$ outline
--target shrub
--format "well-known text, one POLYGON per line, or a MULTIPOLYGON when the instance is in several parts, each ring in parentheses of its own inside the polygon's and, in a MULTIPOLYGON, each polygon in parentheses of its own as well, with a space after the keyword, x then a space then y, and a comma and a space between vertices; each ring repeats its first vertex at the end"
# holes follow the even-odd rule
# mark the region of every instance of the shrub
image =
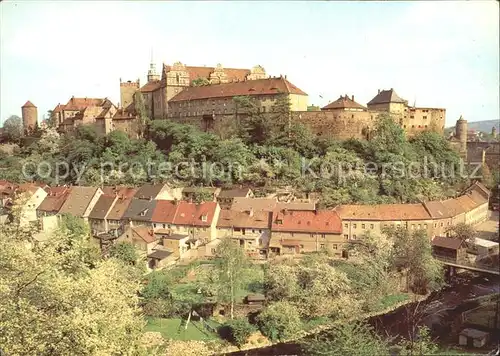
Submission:
POLYGON ((250 335, 255 331, 255 327, 249 323, 247 319, 234 319, 229 321, 219 328, 219 333, 221 337, 240 347, 244 344, 250 335))
POLYGON ((273 341, 279 340, 281 341, 291 337, 301 330, 302 323, 297 308, 291 304, 285 301, 279 301, 268 306, 258 317, 258 324, 260 329, 263 334, 273 341))

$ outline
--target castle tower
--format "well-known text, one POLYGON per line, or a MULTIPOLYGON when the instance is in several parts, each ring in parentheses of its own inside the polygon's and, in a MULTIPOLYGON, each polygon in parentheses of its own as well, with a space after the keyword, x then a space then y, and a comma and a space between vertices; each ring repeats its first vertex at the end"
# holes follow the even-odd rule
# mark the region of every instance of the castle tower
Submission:
POLYGON ((37 125, 37 119, 38 117, 37 108, 34 104, 29 101, 27 101, 22 107, 22 118, 24 130, 26 134, 28 134, 34 131, 37 125))
POLYGON ((497 137, 497 131, 495 126, 493 126, 491 132, 492 137, 495 138, 497 137))
POLYGON ((155 63, 151 62, 150 65, 147 76, 147 81, 149 82, 156 81, 160 80, 160 76, 156 71, 156 67, 155 63))
POLYGON ((456 137, 460 143, 460 152, 465 153, 467 150, 467 122, 461 115, 460 117, 456 123, 456 129, 455 127, 456 137))
POLYGON ((140 86, 140 81, 138 78, 136 82, 128 81, 123 83, 120 77, 120 102, 122 107, 125 108, 129 106, 129 105, 133 103, 133 98, 136 91, 139 90, 140 86))

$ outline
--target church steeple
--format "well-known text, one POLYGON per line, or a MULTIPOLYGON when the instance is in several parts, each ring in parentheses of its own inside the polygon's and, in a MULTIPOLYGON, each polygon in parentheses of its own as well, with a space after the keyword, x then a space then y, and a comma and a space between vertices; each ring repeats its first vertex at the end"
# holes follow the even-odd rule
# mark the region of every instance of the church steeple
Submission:
POLYGON ((153 49, 151 49, 151 58, 150 65, 147 76, 147 81, 150 82, 160 80, 160 76, 156 71, 156 66, 154 62, 153 55, 153 49))

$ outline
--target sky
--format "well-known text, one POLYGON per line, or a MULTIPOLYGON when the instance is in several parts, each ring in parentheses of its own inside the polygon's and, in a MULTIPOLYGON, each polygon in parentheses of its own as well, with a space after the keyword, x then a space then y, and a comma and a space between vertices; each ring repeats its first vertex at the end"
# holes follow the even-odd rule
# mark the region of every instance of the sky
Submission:
POLYGON ((117 104, 119 100, 119 81, 140 79, 144 84, 153 49, 153 59, 159 71, 163 63, 172 64, 177 61, 194 66, 214 66, 218 63, 231 68, 250 68, 258 64, 263 66, 269 75, 287 75, 288 80, 309 94, 309 103, 322 106, 342 95, 354 95, 356 101, 364 105, 377 94, 377 90, 394 88, 398 95, 418 106, 446 108, 446 124, 452 127, 461 114, 468 121, 499 119, 499 6, 496 1, 390 2, 327 2, 272 1, 238 2, 182 1, 177 2, 115 1, 7 1, 0 2, 0 118, 2 122, 11 115, 21 115, 21 106, 29 99, 38 107, 39 120, 59 103, 65 103, 72 97, 107 97, 117 104))

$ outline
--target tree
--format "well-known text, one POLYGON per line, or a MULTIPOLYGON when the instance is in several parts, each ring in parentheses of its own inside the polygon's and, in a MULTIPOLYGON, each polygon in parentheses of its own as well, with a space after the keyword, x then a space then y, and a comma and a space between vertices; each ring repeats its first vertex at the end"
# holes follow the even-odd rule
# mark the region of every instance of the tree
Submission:
POLYGON ((217 247, 215 254, 217 258, 215 266, 217 289, 219 300, 230 303, 230 318, 234 319, 234 306, 236 298, 236 294, 240 289, 244 282, 244 272, 248 263, 248 259, 243 249, 236 244, 229 238, 225 237, 217 247))
POLYGON ((134 245, 128 242, 120 242, 113 245, 109 250, 110 257, 117 258, 129 265, 136 265, 138 259, 138 255, 136 249, 134 245))
POLYGON ((19 116, 13 115, 6 120, 5 121, 3 127, 3 135, 10 141, 16 143, 18 143, 23 135, 23 125, 22 120, 19 116))
POLYGON ((439 346, 431 339, 430 330, 426 327, 417 327, 416 335, 414 335, 408 339, 404 339, 398 344, 399 348, 399 355, 404 356, 419 356, 434 355, 438 355, 442 354, 439 349, 439 346))
POLYGON ((307 355, 316 356, 359 355, 361 356, 384 355, 389 355, 389 345, 376 334, 373 329, 367 324, 356 322, 349 322, 336 325, 326 334, 316 334, 312 340, 308 340, 303 343, 302 348, 307 355))
POLYGON ((219 332, 231 342, 240 347, 245 344, 249 336, 255 331, 255 327, 249 323, 247 319, 233 319, 226 322, 221 328, 219 332))
POLYGON ((458 223, 458 224, 450 226, 446 229, 446 233, 448 233, 454 238, 460 239, 460 240, 472 245, 474 242, 477 235, 477 232, 473 226, 462 222, 458 223))
POLYGON ((4 352, 10 355, 51 355, 74 354, 85 355, 108 354, 137 354, 141 350, 140 339, 144 325, 138 306, 137 292, 140 285, 138 279, 132 279, 127 266, 116 260, 99 261, 93 266, 74 263, 78 268, 68 268, 69 256, 74 260, 85 253, 81 251, 84 243, 67 246, 68 240, 60 236, 55 236, 42 244, 28 246, 17 230, 9 227, 0 229, 0 330, 0 344, 4 352))
POLYGON ((143 94, 138 90, 134 95, 134 105, 137 116, 137 125, 138 135, 140 138, 144 137, 145 132, 147 127, 149 123, 149 116, 146 109, 143 94))
POLYGON ((262 334, 266 336, 273 341, 283 341, 296 335, 296 333, 300 331, 302 327, 302 323, 296 307, 287 301, 280 301, 273 303, 264 309, 258 316, 258 324, 262 334))
POLYGON ((433 258, 431 249, 430 240, 425 231, 426 230, 418 230, 411 232, 408 229, 400 227, 392 227, 384 229, 384 233, 394 242, 395 256, 394 262, 396 266, 400 267, 408 270, 408 287, 419 293, 425 294, 429 289, 434 290, 443 285, 443 269, 441 263, 433 258))

